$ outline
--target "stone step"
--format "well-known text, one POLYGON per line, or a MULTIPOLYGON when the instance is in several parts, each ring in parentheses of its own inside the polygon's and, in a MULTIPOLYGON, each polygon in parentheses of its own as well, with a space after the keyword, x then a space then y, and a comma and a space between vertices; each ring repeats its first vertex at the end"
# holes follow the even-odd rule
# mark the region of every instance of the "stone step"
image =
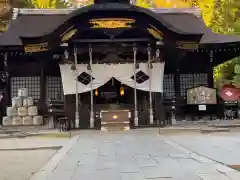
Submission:
POLYGON ((130 129, 129 122, 113 122, 115 123, 111 122, 112 123, 106 122, 102 122, 102 125, 101 130, 104 131, 114 131, 118 130, 116 131, 123 130, 128 130, 130 129))
POLYGON ((201 131, 201 133, 208 133, 221 132, 229 132, 231 131, 227 128, 202 128, 201 131))
POLYGON ((223 128, 235 128, 240 127, 240 124, 213 124, 208 126, 210 127, 223 128))
POLYGON ((112 128, 107 127, 103 127, 102 126, 101 131, 126 131, 130 130, 130 127, 126 127, 128 126, 124 127, 113 127, 115 128, 111 127, 112 128))

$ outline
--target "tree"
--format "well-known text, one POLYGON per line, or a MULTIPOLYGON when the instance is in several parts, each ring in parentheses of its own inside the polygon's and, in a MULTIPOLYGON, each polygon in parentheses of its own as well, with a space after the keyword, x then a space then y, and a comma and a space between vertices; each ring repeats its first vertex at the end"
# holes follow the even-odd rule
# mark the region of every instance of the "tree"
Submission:
POLYGON ((189 1, 181 0, 155 0, 155 4, 157 8, 185 8, 190 7, 192 6, 190 2, 189 1))
POLYGON ((151 8, 155 5, 154 4, 152 0, 136 0, 136 6, 139 6, 145 8, 151 8))
POLYGON ((39 8, 52 9, 67 8, 69 6, 69 2, 68 2, 61 0, 25 0, 26 7, 31 8, 39 8))
POLYGON ((94 0, 70 0, 69 3, 72 4, 73 7, 80 7, 87 6, 93 4, 94 4, 94 0))
POLYGON ((201 9, 201 11, 202 17, 204 21, 207 26, 210 26, 213 19, 213 16, 215 8, 215 0, 198 0, 197 3, 197 5, 195 5, 201 9))
POLYGON ((212 20, 213 15, 215 6, 215 0, 155 0, 155 3, 156 7, 161 8, 190 8, 195 7, 200 8, 202 14, 203 20, 204 20, 206 25, 209 26, 212 20))
POLYGON ((7 30, 8 24, 8 20, 11 16, 11 7, 9 3, 7 2, 9 1, 3 1, 1 2, 0 0, 0 34, 5 31, 7 30))
POLYGON ((232 59, 223 63, 218 65, 219 66, 214 67, 214 82, 215 86, 217 89, 221 89, 222 86, 226 84, 233 84, 237 85, 239 77, 235 77, 234 69, 236 65, 240 63, 240 57, 239 57, 232 59))

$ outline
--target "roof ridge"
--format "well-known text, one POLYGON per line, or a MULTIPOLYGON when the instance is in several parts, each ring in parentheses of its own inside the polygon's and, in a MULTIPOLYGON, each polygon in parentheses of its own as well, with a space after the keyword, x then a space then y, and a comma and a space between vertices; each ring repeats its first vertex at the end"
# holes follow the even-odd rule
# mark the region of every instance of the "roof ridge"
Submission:
MULTIPOLYGON (((13 11, 13 19, 15 19, 20 15, 54 15, 58 14, 61 15, 68 14, 79 8, 56 9, 38 9, 20 8, 14 8, 13 11)), ((186 13, 193 14, 198 17, 200 17, 201 16, 200 9, 196 8, 151 8, 149 9, 156 13, 163 13, 161 14, 168 13, 186 13)))

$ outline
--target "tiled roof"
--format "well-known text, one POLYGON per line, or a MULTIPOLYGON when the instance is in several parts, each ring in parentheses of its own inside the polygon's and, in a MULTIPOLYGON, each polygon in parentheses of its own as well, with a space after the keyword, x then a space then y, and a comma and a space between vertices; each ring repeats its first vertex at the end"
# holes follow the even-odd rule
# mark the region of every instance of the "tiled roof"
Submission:
MULTIPOLYGON (((48 10, 44 9, 14 9, 14 15, 9 27, 9 30, 0 36, 0 46, 8 46, 21 45, 21 41, 19 37, 35 37, 44 35, 55 30, 66 19, 69 14, 76 9, 57 9, 59 10, 52 9, 48 10)), ((240 36, 236 36, 217 34, 212 32, 211 29, 206 27, 203 21, 200 17, 199 10, 195 9, 150 9, 157 14, 155 15, 165 22, 166 22, 169 27, 176 29, 183 33, 190 34, 203 34, 201 41, 201 45, 202 44, 227 43, 238 42, 240 41, 240 36)))

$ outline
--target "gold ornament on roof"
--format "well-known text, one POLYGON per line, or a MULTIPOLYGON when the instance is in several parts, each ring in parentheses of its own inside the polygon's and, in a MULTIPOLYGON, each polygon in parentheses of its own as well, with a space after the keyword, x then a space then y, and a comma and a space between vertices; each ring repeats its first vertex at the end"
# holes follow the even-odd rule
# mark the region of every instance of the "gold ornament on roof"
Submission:
POLYGON ((181 41, 177 41, 176 44, 177 48, 182 49, 198 49, 199 46, 198 43, 194 42, 189 42, 181 41))
POLYGON ((149 25, 151 26, 147 28, 147 31, 155 38, 159 40, 162 40, 163 38, 163 33, 160 31, 155 27, 151 25, 149 25))
POLYGON ((61 39, 62 42, 66 42, 67 41, 71 38, 76 34, 77 30, 76 28, 73 29, 74 26, 72 26, 69 28, 60 35, 61 39))
POLYGON ((48 43, 47 42, 45 43, 33 44, 25 45, 24 47, 24 51, 27 52, 39 52, 48 51, 48 43))
POLYGON ((77 31, 77 29, 72 29, 74 30, 71 30, 65 34, 62 38, 62 42, 63 42, 67 41, 75 35, 77 31))
POLYGON ((135 20, 134 19, 126 18, 102 18, 100 19, 92 19, 88 22, 92 25, 92 28, 106 28, 110 29, 121 28, 127 28, 132 27, 133 23, 135 23, 135 20))

